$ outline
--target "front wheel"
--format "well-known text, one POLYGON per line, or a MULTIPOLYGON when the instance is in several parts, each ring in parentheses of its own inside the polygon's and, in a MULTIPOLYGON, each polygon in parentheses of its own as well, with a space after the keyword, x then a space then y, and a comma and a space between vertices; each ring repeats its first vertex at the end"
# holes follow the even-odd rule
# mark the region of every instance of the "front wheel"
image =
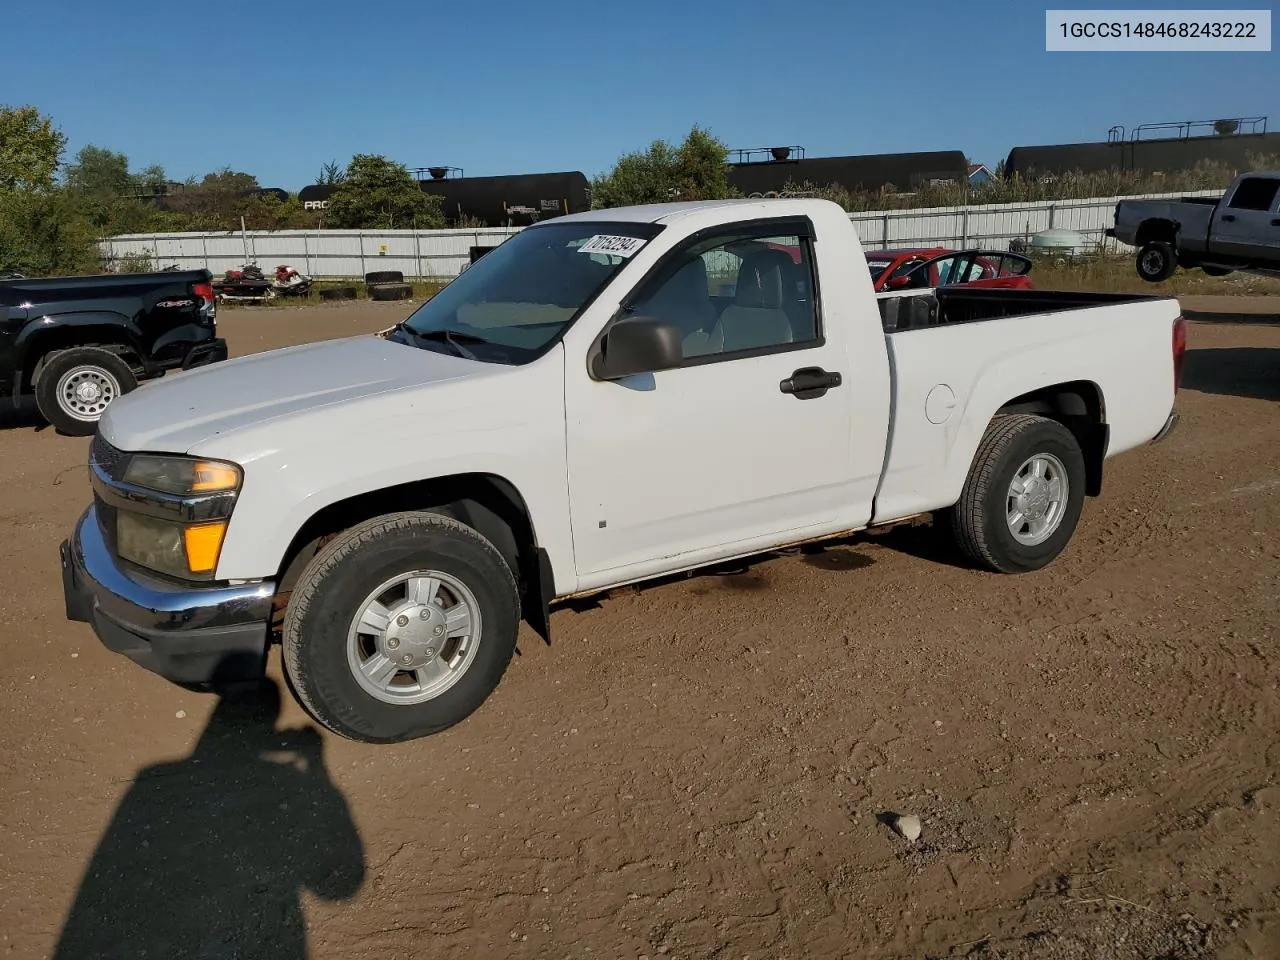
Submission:
POLYGON ((1178 266, 1177 255, 1172 244, 1162 241, 1150 241, 1142 246, 1137 255, 1136 263, 1138 275, 1145 281, 1154 283, 1164 281, 1173 275, 1178 266))
POLYGON ((43 363, 36 378, 35 393, 37 407, 42 417, 60 432, 71 436, 87 436, 93 434, 102 415, 113 400, 137 388, 137 380, 130 366, 117 354, 101 347, 76 347, 52 353, 43 363))
POLYGON ((400 742, 440 732, 474 712, 497 686, 513 655, 521 613, 515 577, 497 549, 475 530, 451 518, 425 511, 382 516, 353 527, 327 544, 307 566, 294 589, 286 613, 282 642, 285 670, 304 707, 322 725, 348 739, 373 743, 400 742))
POLYGON ((959 548, 975 562, 998 573, 1027 573, 1048 565, 1066 548, 1082 513, 1086 472, 1083 454, 1075 436, 1060 423, 1036 415, 999 415, 992 420, 975 455, 958 503, 950 510, 951 532, 959 548))

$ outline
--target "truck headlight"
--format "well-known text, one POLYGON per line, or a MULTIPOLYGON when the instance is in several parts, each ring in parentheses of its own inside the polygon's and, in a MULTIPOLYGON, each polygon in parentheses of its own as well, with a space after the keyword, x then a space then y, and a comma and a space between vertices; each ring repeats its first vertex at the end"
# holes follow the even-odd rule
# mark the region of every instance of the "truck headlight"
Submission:
POLYGON ((122 505, 116 512, 116 548, 121 559, 162 574, 184 580, 210 580, 214 576, 234 501, 243 479, 242 469, 234 463, 192 457, 139 454, 130 456, 119 479, 131 486, 159 494, 152 500, 134 495, 134 507, 122 505))
POLYGON ((195 496, 203 494, 238 491, 242 478, 241 469, 236 465, 228 462, 182 457, 147 455, 131 456, 123 477, 125 482, 163 493, 181 496, 195 496))

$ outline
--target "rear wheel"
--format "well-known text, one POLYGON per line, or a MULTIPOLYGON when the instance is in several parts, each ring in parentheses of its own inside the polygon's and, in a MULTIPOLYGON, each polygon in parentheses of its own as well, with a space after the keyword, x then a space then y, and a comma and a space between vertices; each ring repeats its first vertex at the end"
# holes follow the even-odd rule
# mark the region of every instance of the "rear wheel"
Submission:
POLYGON ((1172 276, 1176 270, 1178 265, 1176 253, 1172 244, 1164 241, 1150 241, 1143 245, 1138 253, 1136 263, 1139 276, 1147 282, 1161 282, 1172 276))
POLYGON ((1060 423, 1042 417, 1019 414, 994 417, 976 453, 958 503, 950 511, 951 532, 957 544, 966 555, 980 565, 999 573, 1027 573, 1050 564, 1066 547, 1082 513, 1086 472, 1084 458, 1075 436, 1060 423))
POLYGON ((440 514, 413 512, 379 517, 350 529, 326 545, 306 567, 290 598, 283 633, 284 664, 290 681, 307 711, 321 724, 348 739, 376 743, 408 740, 440 732, 474 712, 497 686, 513 655, 519 622, 519 598, 514 575, 493 544, 470 527, 440 514))
POLYGON ((1212 277, 1223 277, 1229 275, 1234 271, 1230 268, 1206 265, 1200 267, 1206 275, 1212 277))
POLYGON ((366 285, 370 285, 386 283, 402 283, 405 277, 401 271, 388 270, 390 271, 374 271, 365 274, 365 281, 366 285))
POLYGON ((136 388, 137 380, 130 366, 117 354, 101 347, 76 347, 52 353, 41 365, 35 381, 36 404, 41 415, 61 433, 76 436, 91 435, 110 402, 136 388))

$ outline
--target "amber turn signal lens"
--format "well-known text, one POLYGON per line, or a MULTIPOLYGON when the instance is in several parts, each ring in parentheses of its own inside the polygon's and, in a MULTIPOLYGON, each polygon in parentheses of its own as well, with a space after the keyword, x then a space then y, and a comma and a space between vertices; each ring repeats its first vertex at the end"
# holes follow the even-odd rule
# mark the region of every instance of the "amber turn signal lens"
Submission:
POLYGON ((221 521, 184 527, 183 534, 187 563, 191 573, 212 573, 216 567, 226 529, 226 521, 221 521))
POLYGON ((205 461, 199 461, 194 464, 193 471, 193 480, 191 488, 193 492, 207 492, 227 490, 234 490, 239 484, 239 474, 233 467, 221 463, 205 461))

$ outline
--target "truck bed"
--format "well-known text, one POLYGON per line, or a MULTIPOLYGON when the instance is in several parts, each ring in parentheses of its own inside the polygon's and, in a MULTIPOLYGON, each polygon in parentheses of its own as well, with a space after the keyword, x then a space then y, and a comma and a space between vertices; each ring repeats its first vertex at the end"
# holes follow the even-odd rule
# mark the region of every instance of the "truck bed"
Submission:
POLYGON ((974 288, 958 286, 938 289, 914 295, 882 297, 878 300, 882 324, 886 333, 891 333, 1034 314, 1050 313, 1162 299, 1151 295, 1137 294, 974 288))

